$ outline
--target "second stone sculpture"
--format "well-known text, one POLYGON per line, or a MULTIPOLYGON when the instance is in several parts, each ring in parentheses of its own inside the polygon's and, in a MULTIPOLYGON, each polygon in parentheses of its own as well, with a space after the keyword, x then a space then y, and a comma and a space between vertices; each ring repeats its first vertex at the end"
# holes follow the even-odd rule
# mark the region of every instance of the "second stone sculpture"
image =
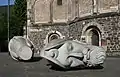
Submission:
POLYGON ((65 69, 71 68, 74 67, 79 67, 83 66, 86 67, 90 67, 101 66, 104 62, 106 57, 106 53, 104 49, 102 47, 90 45, 77 41, 69 40, 57 39, 52 41, 46 45, 45 46, 42 50, 40 54, 40 56, 50 61, 51 66, 55 66, 52 64, 55 64, 65 69))

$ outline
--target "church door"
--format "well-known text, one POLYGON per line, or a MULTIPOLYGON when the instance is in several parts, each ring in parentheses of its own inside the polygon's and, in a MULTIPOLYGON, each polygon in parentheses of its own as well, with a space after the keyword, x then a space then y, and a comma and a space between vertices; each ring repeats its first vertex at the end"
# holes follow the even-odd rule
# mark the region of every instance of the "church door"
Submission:
POLYGON ((92 30, 92 38, 91 36, 92 41, 92 45, 100 46, 99 45, 99 35, 97 31, 96 30, 92 30))

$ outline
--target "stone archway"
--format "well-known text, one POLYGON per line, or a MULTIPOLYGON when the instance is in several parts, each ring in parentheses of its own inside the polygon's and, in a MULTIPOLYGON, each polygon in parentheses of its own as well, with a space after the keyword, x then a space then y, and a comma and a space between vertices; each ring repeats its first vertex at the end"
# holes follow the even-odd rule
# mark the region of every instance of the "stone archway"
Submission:
POLYGON ((100 42, 101 44, 100 40, 101 42, 100 38, 101 36, 98 30, 96 29, 98 28, 95 28, 92 26, 90 27, 85 31, 86 41, 88 44, 99 46, 101 45, 100 42))
POLYGON ((57 33, 52 33, 48 35, 48 43, 53 40, 55 39, 59 39, 60 37, 61 36, 57 33))
POLYGON ((44 44, 47 44, 51 41, 55 39, 63 39, 64 37, 60 32, 56 31, 52 31, 48 32, 48 33, 45 40, 44 39, 44 44))
POLYGON ((92 22, 84 26, 82 32, 81 41, 85 42, 92 45, 101 46, 101 41, 102 37, 101 33, 104 32, 102 26, 99 24, 95 22, 92 22))

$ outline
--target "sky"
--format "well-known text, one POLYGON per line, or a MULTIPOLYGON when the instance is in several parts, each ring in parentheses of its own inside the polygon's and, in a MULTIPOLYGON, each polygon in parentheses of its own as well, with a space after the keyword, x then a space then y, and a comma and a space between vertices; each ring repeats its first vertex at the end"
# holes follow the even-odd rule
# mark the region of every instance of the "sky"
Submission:
MULTIPOLYGON (((0 0, 0 6, 8 5, 8 0, 0 0)), ((10 0, 10 4, 13 5, 14 4, 14 0, 10 0)))

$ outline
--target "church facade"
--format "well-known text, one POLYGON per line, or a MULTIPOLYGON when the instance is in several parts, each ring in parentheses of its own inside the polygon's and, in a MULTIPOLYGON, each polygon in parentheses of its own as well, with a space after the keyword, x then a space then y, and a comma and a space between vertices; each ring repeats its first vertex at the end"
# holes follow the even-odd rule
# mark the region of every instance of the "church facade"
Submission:
POLYGON ((40 49, 46 44, 50 42, 51 40, 60 38, 64 39, 68 39, 81 41, 92 45, 102 46, 107 51, 107 55, 110 56, 119 56, 120 54, 120 1, 118 0, 27 0, 27 22, 26 33, 30 39, 31 40, 32 40, 36 47, 40 49))

